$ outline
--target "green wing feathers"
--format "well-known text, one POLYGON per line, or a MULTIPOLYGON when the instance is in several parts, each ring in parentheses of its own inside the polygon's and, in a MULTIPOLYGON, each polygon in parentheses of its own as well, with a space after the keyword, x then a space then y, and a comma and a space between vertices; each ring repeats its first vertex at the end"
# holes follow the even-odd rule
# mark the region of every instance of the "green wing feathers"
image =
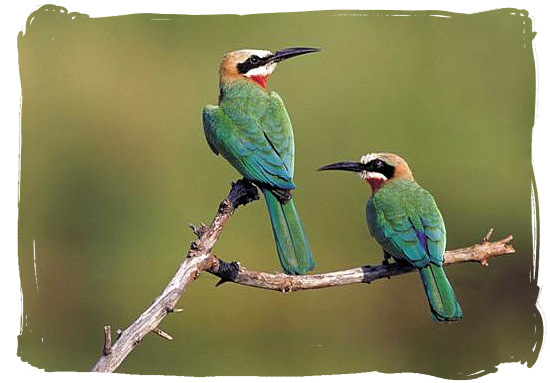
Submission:
POLYGON ((304 274, 314 268, 315 264, 310 247, 303 228, 292 199, 285 203, 280 202, 278 198, 271 191, 264 189, 263 191, 270 217, 277 250, 280 261, 284 271, 288 274, 304 274))
POLYGON ((261 188, 265 197, 274 233, 277 251, 284 271, 290 274, 303 274, 315 267, 309 244, 292 199, 287 201, 288 191, 296 188, 293 181, 294 163, 294 142, 291 122, 281 99, 276 93, 261 90, 250 82, 240 82, 224 88, 224 95, 219 106, 207 105, 203 111, 203 128, 209 145, 214 152, 221 155, 241 174, 261 188))
POLYGON ((432 196, 415 182, 407 180, 393 180, 376 192, 369 200, 367 206, 367 220, 371 234, 394 258, 406 261, 419 268, 426 266, 430 263, 442 265, 446 242, 446 234, 444 222, 432 196))
POLYGON ((446 232, 443 219, 431 194, 419 186, 415 181, 400 179, 391 181, 379 189, 369 200, 367 207, 367 219, 370 231, 377 241, 382 245, 383 249, 396 259, 408 262, 419 269, 425 291, 430 304, 433 319, 437 322, 454 321, 462 318, 462 312, 453 290, 443 270, 443 257, 446 245, 446 232))
POLYGON ((262 129, 257 119, 249 121, 245 128, 237 124, 220 107, 208 105, 203 111, 203 125, 208 144, 216 154, 220 154, 229 162, 245 177, 251 180, 260 182, 275 188, 286 189, 295 189, 292 179, 292 168, 287 162, 289 155, 283 156, 284 149, 276 147, 277 143, 276 136, 272 137, 262 129))

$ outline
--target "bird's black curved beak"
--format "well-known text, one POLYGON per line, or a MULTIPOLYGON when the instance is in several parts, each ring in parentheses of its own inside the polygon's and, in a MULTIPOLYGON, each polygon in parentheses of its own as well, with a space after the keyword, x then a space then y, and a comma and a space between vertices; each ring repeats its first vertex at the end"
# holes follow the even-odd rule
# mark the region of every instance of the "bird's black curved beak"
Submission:
POLYGON ((323 166, 318 169, 319 171, 330 170, 339 170, 357 172, 362 172, 367 170, 366 168, 366 164, 365 164, 358 162, 337 162, 339 163, 335 163, 323 166))
POLYGON ((273 55, 269 57, 269 61, 278 62, 285 60, 289 58, 296 57, 296 56, 320 51, 321 50, 317 48, 297 47, 289 48, 276 51, 273 55))

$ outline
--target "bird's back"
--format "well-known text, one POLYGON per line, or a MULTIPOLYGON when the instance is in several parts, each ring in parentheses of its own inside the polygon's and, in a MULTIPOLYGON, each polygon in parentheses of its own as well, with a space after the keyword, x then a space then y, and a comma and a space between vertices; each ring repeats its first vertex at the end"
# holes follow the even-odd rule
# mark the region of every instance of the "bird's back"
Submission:
POLYGON ((295 187, 292 181, 294 166, 294 142, 291 123, 281 98, 275 93, 262 90, 253 84, 238 83, 226 87, 223 92, 219 106, 207 106, 203 112, 203 119, 205 134, 209 144, 214 151, 223 155, 242 174, 249 179, 281 189, 291 189, 295 187))
POLYGON ((389 181, 371 196, 367 204, 367 220, 370 232, 386 251, 395 258, 408 261, 416 267, 423 267, 430 263, 442 264, 446 240, 444 221, 431 194, 414 181, 403 179, 395 179, 389 181))

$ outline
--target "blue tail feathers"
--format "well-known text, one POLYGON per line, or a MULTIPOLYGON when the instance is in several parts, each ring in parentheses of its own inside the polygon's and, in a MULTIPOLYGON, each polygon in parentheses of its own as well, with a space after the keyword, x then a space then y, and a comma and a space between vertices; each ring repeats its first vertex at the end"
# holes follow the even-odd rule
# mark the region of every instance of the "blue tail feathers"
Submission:
POLYGON ((284 272, 288 274, 304 274, 314 268, 315 264, 309 244, 292 198, 283 204, 270 190, 262 189, 266 202, 270 217, 278 255, 284 272))

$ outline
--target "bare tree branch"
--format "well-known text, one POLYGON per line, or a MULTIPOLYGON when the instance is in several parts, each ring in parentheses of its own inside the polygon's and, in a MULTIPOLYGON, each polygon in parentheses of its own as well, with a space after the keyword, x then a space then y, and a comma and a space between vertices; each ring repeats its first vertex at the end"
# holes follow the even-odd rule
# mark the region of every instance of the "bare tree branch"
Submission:
MULTIPOLYGON (((280 273, 272 274, 249 270, 236 262, 228 263, 216 258, 212 263, 212 267, 206 270, 220 278, 222 282, 232 282, 248 286, 285 292, 331 287, 355 283, 369 283, 375 280, 403 274, 413 271, 416 267, 406 264, 400 263, 382 264, 374 266, 367 265, 347 270, 326 273, 324 274, 295 276, 280 273)), ((444 262, 446 266, 459 263, 470 262, 476 262, 488 267, 488 259, 501 255, 514 253, 515 249, 509 242, 514 238, 510 235, 496 242, 488 242, 493 231, 490 229, 487 235, 483 238, 481 243, 464 248, 446 251, 444 255, 444 262)))
POLYGON ((168 314, 175 311, 175 306, 191 282, 195 280, 203 270, 210 269, 212 260, 211 250, 218 239, 225 224, 238 207, 259 198, 257 190, 253 185, 246 181, 241 180, 232 185, 230 193, 220 204, 216 215, 209 226, 204 225, 192 228, 199 239, 192 242, 186 257, 164 290, 142 314, 129 327, 122 331, 114 344, 109 348, 109 352, 101 356, 91 370, 97 372, 114 372, 126 357, 143 339, 148 333, 154 331, 158 334, 157 330, 160 323, 168 314))
MULTIPOLYGON (((415 270, 412 266, 394 263, 359 267, 353 269, 314 275, 293 276, 279 273, 273 274, 248 270, 237 262, 228 263, 216 257, 211 251, 220 236, 224 226, 238 207, 258 199, 258 190, 247 180, 240 180, 233 184, 230 193, 221 203, 211 225, 191 226, 198 239, 191 243, 187 255, 175 274, 163 291, 143 313, 126 329, 118 333, 118 339, 111 345, 110 327, 105 326, 104 331, 105 336, 102 355, 91 370, 97 372, 114 372, 129 354, 143 339, 148 333, 152 332, 170 341, 173 337, 159 329, 159 325, 168 314, 182 311, 175 307, 189 285, 200 276, 201 271, 206 271, 220 278, 219 285, 225 282, 232 282, 254 287, 281 291, 285 292, 338 286, 354 283, 369 283, 377 279, 400 275, 415 270)), ((510 244, 512 235, 495 242, 489 242, 492 228, 480 243, 465 248, 447 251, 445 255, 445 265, 467 262, 478 262, 486 267, 488 259, 501 255, 514 253, 515 249, 510 244)))

